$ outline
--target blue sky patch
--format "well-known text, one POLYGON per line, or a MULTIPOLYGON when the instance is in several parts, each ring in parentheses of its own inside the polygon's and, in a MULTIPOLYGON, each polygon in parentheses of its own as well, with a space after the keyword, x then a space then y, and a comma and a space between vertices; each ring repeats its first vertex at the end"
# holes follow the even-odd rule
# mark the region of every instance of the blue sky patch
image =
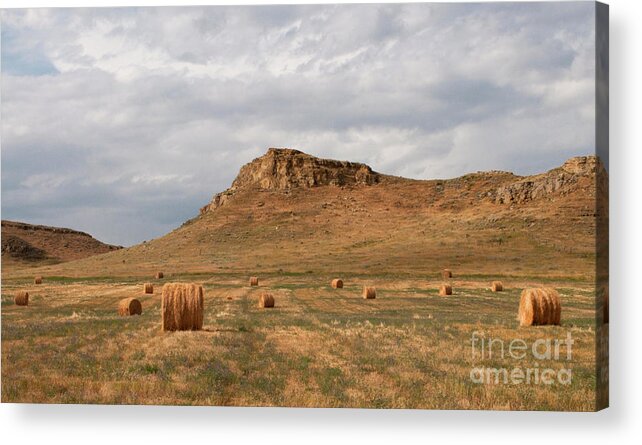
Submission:
POLYGON ((40 45, 27 48, 21 47, 20 43, 16 34, 9 29, 7 30, 3 29, 1 33, 1 51, 2 73, 20 76, 36 76, 58 74, 58 70, 45 55, 40 45))

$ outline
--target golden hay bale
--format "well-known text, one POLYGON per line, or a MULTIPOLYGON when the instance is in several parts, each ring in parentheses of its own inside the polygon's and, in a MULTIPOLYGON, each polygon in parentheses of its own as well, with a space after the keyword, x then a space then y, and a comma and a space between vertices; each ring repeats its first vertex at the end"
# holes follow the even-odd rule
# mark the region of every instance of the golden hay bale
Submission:
POLYGON ((258 286, 259 284, 259 282, 258 277, 250 277, 250 278, 249 282, 250 286, 258 286))
POLYGON ((375 299, 376 297, 376 291, 375 287, 365 286, 364 286, 363 290, 362 295, 364 299, 375 299))
POLYGON ((336 288, 335 289, 339 288, 343 288, 343 281, 340 279, 333 279, 331 283, 332 288, 336 288))
POLYGON ((561 300, 559 294, 555 289, 551 288, 545 288, 544 290, 548 295, 550 299, 551 311, 552 311, 551 318, 551 324, 556 325, 560 325, 561 319, 561 300))
POLYGON ((447 279, 452 278, 452 271, 449 269, 443 269, 442 272, 442 277, 443 279, 447 279))
POLYGON ((168 283, 163 286, 162 291, 161 313, 162 317, 162 331, 189 330, 201 330, 203 325, 204 311, 204 304, 203 289, 200 285, 188 283, 168 283))
POLYGON ((36 276, 34 279, 34 284, 42 284, 42 280, 43 280, 41 276, 36 276))
POLYGON ((164 276, 163 272, 157 272, 155 276, 156 279, 163 279, 164 277, 164 276))
POLYGON ((452 287, 451 285, 446 283, 442 283, 439 289, 439 295, 441 296, 452 295, 452 287))
POLYGON ((530 288, 523 290, 521 295, 518 316, 521 326, 555 325, 559 325, 561 320, 561 303, 559 295, 557 291, 551 288, 530 288))
POLYGON ((524 289, 521 294, 518 315, 518 319, 520 323, 520 326, 531 326, 536 324, 538 307, 537 306, 539 299, 536 289, 524 289))
POLYGON ((25 291, 19 291, 16 295, 14 299, 14 303, 19 306, 26 306, 28 305, 29 297, 29 293, 25 291))
POLYGON ((535 289, 538 296, 537 315, 540 325, 546 325, 551 324, 552 316, 552 310, 551 301, 547 292, 544 291, 544 289, 535 289))
POLYGON ((127 298, 120 301, 118 307, 118 315, 123 316, 142 315, 142 306, 139 300, 135 298, 127 298))
POLYGON ((267 293, 264 293, 260 295, 258 304, 259 308, 270 308, 274 307, 275 302, 274 298, 271 294, 267 293))
POLYGON ((147 294, 153 294, 154 292, 153 284, 151 283, 145 283, 144 286, 144 293, 147 294))
POLYGON ((494 292, 499 292, 503 291, 503 283, 500 281, 493 281, 491 284, 491 291, 494 292))

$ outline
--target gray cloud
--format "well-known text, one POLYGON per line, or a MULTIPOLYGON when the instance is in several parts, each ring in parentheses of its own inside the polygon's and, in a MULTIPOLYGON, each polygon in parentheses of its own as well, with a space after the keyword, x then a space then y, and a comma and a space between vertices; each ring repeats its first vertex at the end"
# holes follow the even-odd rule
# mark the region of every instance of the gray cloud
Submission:
POLYGON ((504 169, 526 174, 553 167, 571 156, 594 152, 595 82, 594 4, 589 2, 560 3, 352 5, 2 10, 2 217, 68 226, 88 231, 104 241, 127 245, 164 234, 198 212, 198 208, 231 183, 239 167, 272 146, 295 147, 315 155, 365 162, 378 171, 417 178, 452 177, 475 170, 504 169))

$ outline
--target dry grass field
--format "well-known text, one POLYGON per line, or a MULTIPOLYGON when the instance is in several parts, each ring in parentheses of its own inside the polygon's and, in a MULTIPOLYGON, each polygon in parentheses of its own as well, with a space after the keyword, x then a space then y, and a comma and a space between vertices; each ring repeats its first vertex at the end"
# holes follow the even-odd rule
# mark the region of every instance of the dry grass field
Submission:
MULTIPOLYGON (((385 276, 344 276, 345 288, 332 290, 329 276, 302 274, 263 276, 260 287, 249 288, 246 276, 200 274, 172 276, 156 281, 154 295, 144 295, 140 278, 50 278, 35 288, 25 279, 4 280, 2 291, 2 402, 14 402, 334 407, 546 410, 593 410, 595 406, 595 324, 592 285, 574 280, 549 282, 559 290, 563 301, 563 326, 520 328, 516 319, 520 289, 535 284, 528 280, 502 277, 507 291, 494 293, 487 289, 491 278, 467 276, 453 278, 453 296, 438 297, 438 277, 396 279, 385 276), (470 377, 471 367, 480 366, 513 368, 516 364, 511 358, 472 359, 471 334, 476 331, 494 339, 534 341, 539 338, 564 338, 570 331, 575 342, 571 362, 538 363, 543 366, 572 368, 573 379, 571 385, 515 385, 474 383, 470 377), (191 281, 203 284, 205 292, 205 318, 203 331, 163 333, 160 328, 160 284, 169 281, 191 281), (117 302, 127 296, 135 296, 144 304, 142 316, 118 317, 117 302), (13 304, 15 290, 31 287, 30 305, 22 308, 13 304), (258 293, 267 290, 276 297, 274 309, 257 308, 258 293), (377 286, 377 299, 365 300, 360 296, 363 283, 377 286)), ((527 360, 518 366, 534 366, 534 360, 527 360)))

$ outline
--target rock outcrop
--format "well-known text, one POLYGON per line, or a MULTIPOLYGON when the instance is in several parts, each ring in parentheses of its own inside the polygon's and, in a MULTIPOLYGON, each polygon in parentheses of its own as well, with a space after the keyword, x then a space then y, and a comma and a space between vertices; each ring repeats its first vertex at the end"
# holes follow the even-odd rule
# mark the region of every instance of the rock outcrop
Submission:
POLYGON ((287 190, 295 188, 309 188, 323 186, 339 186, 372 185, 379 181, 380 175, 365 164, 317 158, 297 150, 282 148, 270 148, 264 156, 258 158, 243 166, 229 189, 214 196, 210 203, 201 209, 201 214, 216 208, 222 205, 239 190, 257 189, 262 190, 287 190))
POLYGON ((13 258, 20 259, 27 261, 34 261, 46 259, 46 253, 41 249, 35 247, 23 239, 14 235, 2 236, 1 248, 2 256, 7 255, 13 258))
POLYGON ((548 197, 556 193, 564 194, 572 190, 582 177, 590 177, 594 178, 598 169, 603 169, 602 164, 596 156, 583 156, 569 159, 560 167, 543 174, 522 178, 515 182, 499 187, 494 194, 493 198, 496 204, 521 204, 537 199, 548 197))
POLYGON ((574 157, 567 160, 560 168, 565 172, 576 175, 583 175, 583 176, 595 174, 599 168, 603 168, 602 164, 598 157, 594 156, 582 156, 578 157, 574 157))

